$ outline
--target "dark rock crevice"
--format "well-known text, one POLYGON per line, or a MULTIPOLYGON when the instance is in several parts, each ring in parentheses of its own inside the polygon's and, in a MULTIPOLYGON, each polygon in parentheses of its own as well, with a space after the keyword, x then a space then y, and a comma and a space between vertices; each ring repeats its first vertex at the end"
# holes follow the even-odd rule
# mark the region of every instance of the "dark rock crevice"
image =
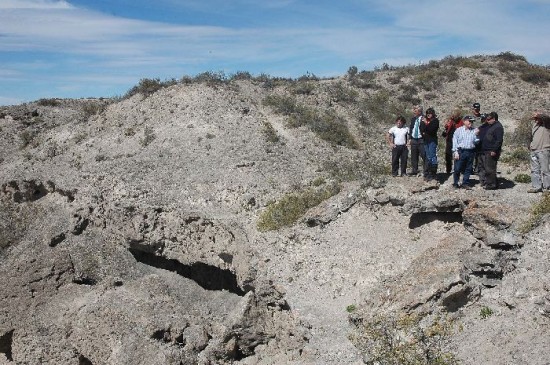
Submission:
POLYGON ((184 264, 174 259, 168 259, 164 257, 155 255, 154 253, 146 252, 135 247, 130 247, 130 252, 137 261, 156 268, 174 272, 186 278, 194 281, 205 290, 225 290, 243 297, 251 288, 246 288, 246 291, 239 286, 237 280, 236 275, 229 270, 223 269, 200 262, 196 262, 190 265, 184 264))
POLYGON ((14 330, 11 330, 0 337, 0 353, 4 353, 8 361, 13 361, 12 352, 12 348, 13 336, 14 330))
POLYGON ((447 223, 452 223, 454 222, 459 223, 463 223, 462 212, 420 212, 418 213, 413 213, 410 218, 409 225, 409 229, 414 229, 426 224, 433 222, 438 220, 447 223))

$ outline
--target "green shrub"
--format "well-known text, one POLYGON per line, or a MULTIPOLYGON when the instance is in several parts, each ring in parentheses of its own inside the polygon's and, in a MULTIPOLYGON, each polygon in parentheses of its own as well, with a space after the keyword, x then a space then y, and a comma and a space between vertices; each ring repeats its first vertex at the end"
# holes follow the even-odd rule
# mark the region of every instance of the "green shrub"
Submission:
POLYGON ((496 58, 503 61, 512 62, 522 62, 527 63, 527 61, 525 57, 520 55, 515 54, 509 51, 508 51, 500 53, 496 57, 496 58))
POLYGON ((390 94, 388 90, 381 90, 364 99, 360 104, 358 110, 358 119, 361 124, 366 125, 370 124, 383 125, 394 124, 395 119, 402 114, 405 107, 404 105, 400 105, 395 103, 390 100, 390 94))
POLYGON ((82 113, 83 113, 85 118, 102 113, 105 109, 107 105, 103 102, 99 101, 88 100, 81 105, 82 113))
POLYGON ((420 99, 418 96, 418 88, 413 85, 403 84, 399 87, 402 92, 403 93, 399 96, 399 100, 406 103, 411 104, 420 104, 420 99))
POLYGON ((287 123, 290 128, 294 128, 306 126, 318 136, 322 139, 334 145, 341 145, 350 148, 357 148, 358 144, 351 134, 344 119, 331 110, 321 114, 313 108, 298 104, 295 98, 275 95, 270 95, 264 99, 263 103, 273 108, 275 112, 282 114, 289 117, 287 123))
POLYGON ((231 81, 238 80, 251 80, 253 79, 252 75, 248 72, 244 71, 239 71, 229 77, 231 81))
POLYGON ((262 132, 267 142, 276 143, 280 141, 280 138, 272 124, 269 122, 264 122, 262 132))
POLYGON ((343 82, 337 82, 337 83, 330 85, 327 89, 331 99, 336 102, 351 103, 355 102, 358 96, 358 92, 351 88, 344 85, 343 82))
POLYGON ((377 89, 381 87, 376 83, 376 73, 373 71, 361 71, 349 80, 350 84, 355 87, 365 89, 377 89))
POLYGON ((263 104, 271 107, 277 113, 287 116, 289 116, 300 111, 300 107, 298 106, 297 101, 294 97, 275 95, 269 95, 263 100, 263 104))
POLYGON ((531 183, 531 179, 532 180, 530 175, 521 173, 522 174, 518 174, 514 177, 514 181, 520 183, 531 183))
POLYGON ((441 59, 440 64, 445 65, 464 68, 478 69, 483 67, 480 62, 472 58, 469 58, 461 56, 456 57, 452 56, 447 56, 442 61, 441 59))
POLYGON ((144 138, 140 139, 140 144, 144 147, 148 145, 154 140, 156 139, 156 136, 153 129, 151 127, 147 126, 146 126, 144 130, 143 137, 144 138))
POLYGON ((479 91, 481 91, 483 88, 483 80, 477 77, 474 80, 475 89, 479 91))
POLYGON ((530 153, 528 149, 524 147, 516 147, 510 151, 506 151, 501 157, 500 159, 502 162, 510 164, 515 166, 519 166, 528 162, 530 157, 530 153))
POLYGON ((36 138, 38 134, 38 132, 34 130, 32 130, 26 129, 19 134, 20 140, 21 140, 20 149, 24 149, 29 145, 37 146, 37 142, 36 138))
POLYGON ((492 309, 486 306, 485 306, 480 309, 480 318, 485 319, 486 319, 493 315, 494 313, 492 309))
POLYGON ((328 111, 322 115, 315 115, 315 116, 308 126, 317 136, 333 145, 337 145, 355 149, 358 148, 358 145, 348 128, 347 123, 344 118, 339 116, 334 111, 328 111))
POLYGON ((550 81, 550 70, 539 66, 530 66, 529 68, 523 69, 521 73, 520 78, 525 81, 535 85, 544 86, 550 81))
POLYGON ((293 86, 291 90, 293 94, 300 95, 312 95, 316 88, 316 82, 304 81, 300 80, 302 81, 297 81, 293 86))
POLYGON ((346 308, 346 311, 349 313, 351 313, 355 311, 357 309, 355 305, 354 304, 350 304, 352 305, 348 305, 346 308))
POLYGON ((364 353, 364 360, 365 364, 392 365, 454 365, 459 363, 454 355, 443 350, 444 343, 453 332, 453 322, 445 318, 435 318, 431 320, 423 320, 422 316, 411 314, 398 315, 394 314, 384 316, 380 315, 358 323, 356 333, 349 338, 359 350, 364 353))
POLYGON ((420 68, 421 71, 416 75, 414 79, 414 83, 421 88, 426 91, 430 91, 439 89, 440 85, 449 82, 455 81, 459 79, 458 71, 456 67, 445 67, 439 68, 432 64, 432 68, 428 67, 420 68))
POLYGON ((49 106, 53 107, 61 105, 61 101, 55 98, 42 98, 37 101, 37 104, 41 106, 49 106))
POLYGON ((523 222, 519 228, 520 233, 527 233, 537 227, 541 223, 544 216, 550 213, 550 192, 543 192, 541 199, 532 206, 529 218, 524 222, 523 222))
POLYGON ((163 81, 161 82, 159 78, 151 79, 145 78, 140 80, 139 84, 133 87, 126 93, 125 98, 128 98, 137 94, 140 94, 147 97, 153 94, 163 88, 171 86, 177 84, 177 81, 174 79, 163 81))
POLYGON ((516 122, 516 126, 513 133, 508 135, 510 139, 506 141, 506 143, 515 147, 521 147, 528 148, 532 137, 532 131, 533 121, 531 117, 526 115, 522 118, 516 122))
POLYGON ((208 71, 199 74, 194 77, 194 82, 199 83, 203 83, 207 85, 212 87, 221 85, 227 82, 228 81, 227 77, 223 71, 214 72, 212 71, 208 71))
POLYGON ((347 77, 352 79, 356 77, 358 73, 358 68, 355 66, 350 66, 347 72, 347 77))
POLYGON ((260 216, 257 225, 258 230, 263 231, 277 230, 284 227, 293 225, 305 214, 307 210, 319 204, 325 200, 337 194, 340 190, 340 186, 335 184, 322 188, 307 188, 301 191, 286 194, 279 200, 269 205, 260 216))

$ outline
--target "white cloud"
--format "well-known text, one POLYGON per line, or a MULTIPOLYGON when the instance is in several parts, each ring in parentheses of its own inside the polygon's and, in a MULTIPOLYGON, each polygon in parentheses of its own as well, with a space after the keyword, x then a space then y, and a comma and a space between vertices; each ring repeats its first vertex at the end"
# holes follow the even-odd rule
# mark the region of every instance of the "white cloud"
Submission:
POLYGON ((59 1, 43 0, 0 0, 0 9, 70 9, 74 7, 63 0, 59 1))

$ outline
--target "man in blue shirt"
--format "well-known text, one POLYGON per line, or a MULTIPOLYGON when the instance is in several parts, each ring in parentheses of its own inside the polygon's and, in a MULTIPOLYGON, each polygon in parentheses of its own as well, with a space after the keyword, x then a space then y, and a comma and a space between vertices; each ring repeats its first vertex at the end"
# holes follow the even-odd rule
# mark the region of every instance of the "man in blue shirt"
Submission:
POLYGON ((467 189, 471 189, 469 178, 472 172, 473 161, 476 154, 476 142, 477 138, 475 130, 472 125, 471 117, 467 116, 462 119, 463 125, 456 130, 453 136, 453 145, 452 149, 455 162, 454 166, 453 185, 456 189, 460 187, 467 189), (463 173, 462 185, 459 185, 460 173, 463 173))

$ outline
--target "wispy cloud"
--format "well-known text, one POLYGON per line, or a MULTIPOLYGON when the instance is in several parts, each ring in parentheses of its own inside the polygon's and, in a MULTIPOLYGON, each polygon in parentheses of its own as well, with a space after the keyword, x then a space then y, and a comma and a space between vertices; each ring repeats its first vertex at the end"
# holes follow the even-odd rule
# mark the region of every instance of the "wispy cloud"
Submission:
POLYGON ((170 23, 147 20, 145 16, 129 18, 78 6, 68 1, 38 0, 0 0, 0 88, 29 93, 27 84, 48 80, 50 88, 41 92, 64 95, 78 95, 66 93, 71 82, 79 82, 98 85, 98 93, 113 90, 119 94, 121 85, 127 82, 127 88, 143 77, 169 78, 211 70, 263 72, 284 76, 299 76, 309 71, 321 76, 333 75, 338 69, 342 74, 351 65, 370 67, 384 62, 395 65, 418 62, 450 55, 468 55, 509 50, 525 55, 533 62, 546 63, 550 62, 550 43, 546 39, 550 31, 550 26, 544 18, 550 11, 550 0, 494 0, 480 1, 420 0, 413 2, 406 0, 350 0, 337 6, 329 0, 312 1, 280 0, 265 2, 249 0, 224 1, 220 0, 158 0, 154 6, 146 0, 119 0, 135 9, 145 6, 156 11, 169 10, 181 14, 193 11, 222 20, 199 23, 189 18, 170 23), (14 80, 27 82, 13 84, 14 80))
POLYGON ((65 1, 38 0, 2 0, 0 3, 0 9, 67 9, 74 7, 65 1))

